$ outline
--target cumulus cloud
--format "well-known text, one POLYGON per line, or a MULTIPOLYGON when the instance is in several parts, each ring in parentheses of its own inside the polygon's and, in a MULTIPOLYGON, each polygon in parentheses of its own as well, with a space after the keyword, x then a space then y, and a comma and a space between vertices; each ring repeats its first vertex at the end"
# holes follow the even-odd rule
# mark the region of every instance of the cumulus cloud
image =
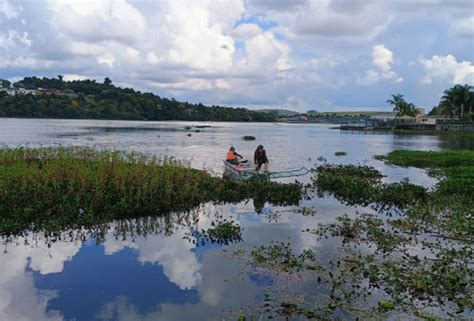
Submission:
POLYGON ((366 71, 363 77, 358 78, 358 83, 364 85, 370 85, 375 83, 381 80, 390 80, 396 83, 399 83, 403 81, 403 78, 399 77, 396 72, 392 70, 392 66, 394 63, 394 57, 393 52, 388 49, 382 44, 373 46, 372 53, 372 62, 376 69, 370 69, 366 71))
POLYGON ((69 242, 67 233, 65 233, 55 242, 51 243, 50 247, 43 246, 46 242, 43 233, 27 235, 17 237, 16 242, 7 245, 0 261, 0 320, 36 320, 55 321, 64 320, 58 311, 52 310, 48 311, 48 302, 56 296, 53 292, 36 290, 32 273, 27 271, 28 267, 44 275, 63 271, 64 263, 72 259, 79 251, 82 243, 69 242))
POLYGON ((276 77, 275 72, 283 72, 291 69, 291 63, 289 59, 289 46, 283 42, 278 40, 272 32, 266 32, 255 35, 245 41, 245 56, 236 63, 235 74, 239 76, 252 77, 260 78, 271 75, 276 77))
POLYGON ((113 229, 107 235, 106 240, 103 244, 106 254, 111 255, 125 248, 132 248, 138 250, 138 261, 144 264, 159 264, 163 266, 164 274, 168 277, 169 281, 174 283, 181 289, 190 289, 195 287, 202 281, 202 275, 200 272, 201 266, 195 254, 191 251, 194 245, 184 238, 184 230, 180 229, 170 236, 164 235, 153 235, 146 238, 141 238, 134 242, 132 241, 116 240, 113 236, 114 232, 113 229))
POLYGON ((464 61, 458 62, 456 58, 452 55, 441 56, 439 55, 434 55, 431 59, 421 58, 420 57, 419 62, 422 66, 424 70, 424 76, 421 80, 422 84, 429 85, 433 83, 433 81, 437 81, 454 84, 462 84, 466 83, 470 84, 474 84, 474 64, 470 61, 464 61))
POLYGON ((146 27, 146 21, 144 16, 133 6, 125 0, 105 0, 99 1, 77 0, 49 0, 47 5, 52 15, 52 24, 56 27, 58 32, 64 33, 72 38, 78 40, 95 42, 104 41, 116 41, 128 44, 138 41, 145 35, 146 27))

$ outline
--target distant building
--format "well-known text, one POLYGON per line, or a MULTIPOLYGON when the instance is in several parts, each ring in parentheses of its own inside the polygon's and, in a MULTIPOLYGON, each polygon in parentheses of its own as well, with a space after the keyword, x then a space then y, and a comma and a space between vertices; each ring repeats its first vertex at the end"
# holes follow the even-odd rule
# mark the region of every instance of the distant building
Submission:
POLYGON ((5 91, 8 95, 13 96, 17 94, 17 89, 13 88, 0 88, 0 91, 5 91))
POLYGON ((458 117, 451 118, 450 116, 446 115, 424 115, 416 118, 416 123, 419 124, 427 124, 434 125, 441 122, 449 120, 458 119, 458 117))
POLYGON ((62 96, 62 91, 58 89, 47 89, 39 87, 37 90, 37 94, 45 95, 49 96, 53 94, 57 96, 62 96))
POLYGON ((23 95, 30 94, 35 95, 39 92, 37 90, 33 89, 19 88, 16 93, 19 94, 23 95))

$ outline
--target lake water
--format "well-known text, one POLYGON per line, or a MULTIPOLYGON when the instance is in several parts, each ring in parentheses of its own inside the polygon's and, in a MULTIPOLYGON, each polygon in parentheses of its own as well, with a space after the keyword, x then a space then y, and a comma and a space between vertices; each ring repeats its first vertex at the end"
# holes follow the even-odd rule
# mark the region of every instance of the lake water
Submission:
MULTIPOLYGON (((267 291, 293 296, 303 295, 324 301, 325 289, 309 278, 272 274, 254 268, 236 254, 263 244, 280 241, 289 243, 297 253, 309 248, 316 252, 319 260, 327 260, 338 252, 339 243, 331 239, 318 239, 314 234, 301 232, 335 220, 336 216, 361 212, 373 213, 373 209, 343 206, 331 196, 302 201, 305 207, 312 208, 316 214, 306 216, 297 212, 295 207, 275 207, 268 203, 256 213, 253 200, 235 204, 219 205, 205 204, 189 213, 178 213, 165 217, 112 222, 95 230, 66 231, 53 237, 37 233, 30 233, 4 240, 0 261, 0 320, 234 320, 239 311, 247 312, 263 304, 262 298, 267 291), (196 230, 205 229, 225 218, 238 222, 243 229, 242 242, 226 245, 208 243, 195 245, 196 230)), ((474 149, 471 138, 380 134, 347 133, 331 129, 329 125, 191 122, 151 122, 71 120, 0 119, 0 144, 11 146, 85 146, 97 149, 116 149, 176 158, 198 169, 204 169, 221 176, 223 169, 222 160, 231 144, 241 154, 250 159, 257 144, 265 145, 272 170, 305 167, 309 168, 319 163, 318 158, 322 156, 330 162, 367 164, 375 167, 385 175, 387 181, 399 181, 407 177, 414 183, 430 187, 436 182, 422 170, 389 166, 373 159, 374 155, 387 153, 396 149, 429 150, 456 149, 474 149), (243 135, 255 135, 256 141, 243 141, 243 135), (345 151, 347 156, 334 156, 336 151, 345 151)), ((311 175, 298 178, 301 182, 310 182, 311 175)), ((351 319, 341 310, 339 318, 351 319)))

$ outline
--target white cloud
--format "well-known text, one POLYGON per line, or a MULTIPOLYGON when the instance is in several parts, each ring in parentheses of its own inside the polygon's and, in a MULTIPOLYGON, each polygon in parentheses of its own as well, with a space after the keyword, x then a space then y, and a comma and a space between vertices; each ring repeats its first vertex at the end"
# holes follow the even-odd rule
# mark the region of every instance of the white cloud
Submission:
POLYGON ((374 45, 372 51, 372 64, 378 69, 370 69, 366 71, 364 76, 357 79, 357 83, 364 85, 370 85, 375 83, 381 80, 390 80, 396 83, 400 83, 403 82, 403 78, 399 77, 396 72, 392 70, 392 66, 394 63, 394 57, 393 52, 386 48, 382 43, 378 45, 374 45))
POLYGON ((235 75, 244 75, 252 77, 276 77, 275 73, 287 71, 291 69, 291 63, 289 59, 289 46, 283 42, 276 39, 275 35, 271 32, 263 32, 245 41, 245 51, 246 55, 237 63, 235 70, 235 75))
POLYGON ((216 88, 227 90, 232 88, 230 84, 226 81, 221 79, 217 79, 215 85, 216 88))
POLYGON ((158 264, 162 265, 164 274, 168 277, 169 281, 175 284, 181 289, 190 289, 196 287, 202 281, 202 274, 200 273, 201 265, 197 259, 196 255, 191 251, 195 246, 184 238, 184 229, 179 229, 172 235, 151 235, 146 238, 140 238, 136 241, 118 240, 114 239, 114 230, 113 228, 107 233, 106 240, 103 244, 106 254, 111 255, 125 248, 132 248, 138 250, 138 261, 143 264, 158 264))
POLYGON ((99 64, 103 64, 109 67, 109 68, 113 68, 114 65, 116 61, 116 59, 114 55, 109 53, 107 53, 97 57, 97 61, 99 64))
POLYGON ((333 55, 327 55, 320 58, 314 58, 309 61, 309 66, 314 69, 329 68, 333 68, 343 63, 344 61, 343 59, 337 56, 333 55))
POLYGON ((29 267, 43 275, 62 272, 64 267, 64 263, 72 259, 78 252, 81 246, 81 242, 76 243, 68 241, 68 233, 63 233, 59 239, 51 243, 50 247, 45 246, 46 242, 44 235, 41 233, 18 236, 15 241, 6 245, 0 261, 0 320, 12 320, 21 321, 34 320, 59 321, 63 319, 58 311, 48 309, 48 302, 56 296, 52 291, 40 291, 35 288, 33 277, 31 272, 27 272, 25 268, 29 267))
POLYGON ((210 80, 203 79, 190 78, 185 80, 181 81, 174 80, 169 82, 164 82, 152 81, 148 83, 150 87, 159 89, 178 90, 209 90, 215 88, 210 80))
POLYGON ((421 80, 422 84, 429 85, 435 81, 448 82, 452 84, 462 84, 466 83, 470 84, 474 84, 474 64, 470 61, 464 61, 458 62, 453 55, 440 56, 434 55, 431 59, 420 58, 419 63, 424 67, 424 76, 421 80))
POLYGON ((280 29, 289 35, 298 37, 319 36, 326 37, 327 39, 366 40, 373 39, 384 31, 392 20, 393 15, 391 11, 383 10, 378 3, 370 0, 364 1, 337 1, 325 0, 281 1, 271 1, 251 0, 249 4, 250 9, 255 11, 262 10, 266 13, 267 19, 275 21, 281 26, 280 29))
POLYGON ((372 69, 370 69, 366 71, 363 77, 358 77, 357 79, 357 83, 361 85, 370 85, 376 83, 381 79, 380 74, 376 71, 372 69))
POLYGON ((16 18, 18 15, 17 10, 10 4, 8 0, 0 0, 0 13, 8 19, 16 18))
POLYGON ((474 15, 467 18, 461 19, 455 19, 452 24, 450 28, 450 31, 455 34, 464 37, 468 38, 467 41, 471 41, 474 36, 474 15))
POLYGON ((63 80, 66 81, 84 80, 90 79, 89 77, 84 75, 70 74, 66 74, 64 75, 63 76, 63 80))
POLYGON ((372 56, 374 65, 380 68, 383 72, 387 73, 391 71, 391 66, 393 63, 393 53, 389 50, 383 45, 375 45, 373 48, 372 56))
POLYGON ((74 39, 86 41, 97 41, 112 40, 128 44, 142 39, 146 32, 146 21, 144 16, 133 6, 125 0, 105 0, 99 1, 77 0, 48 0, 48 7, 52 15, 51 19, 58 32, 64 33, 74 39))
POLYGON ((237 38, 246 39, 248 39, 256 36, 261 33, 262 33, 262 30, 257 24, 253 23, 244 23, 239 25, 232 31, 232 35, 237 38))

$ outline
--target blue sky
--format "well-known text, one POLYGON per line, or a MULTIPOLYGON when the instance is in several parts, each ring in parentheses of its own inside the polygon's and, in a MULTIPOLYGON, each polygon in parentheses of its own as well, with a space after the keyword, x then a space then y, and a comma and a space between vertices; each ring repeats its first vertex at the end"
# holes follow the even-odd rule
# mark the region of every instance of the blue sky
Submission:
POLYGON ((253 108, 283 108, 300 111, 314 109, 322 111, 351 110, 387 110, 391 108, 384 102, 393 94, 401 93, 410 101, 429 110, 438 102, 443 91, 457 83, 474 84, 474 0, 379 1, 373 0, 198 0, 153 1, 149 0, 46 0, 42 1, 0 0, 0 78, 17 79, 26 76, 48 76, 65 75, 66 79, 102 79, 108 76, 118 85, 151 91, 163 96, 193 102, 253 108))

